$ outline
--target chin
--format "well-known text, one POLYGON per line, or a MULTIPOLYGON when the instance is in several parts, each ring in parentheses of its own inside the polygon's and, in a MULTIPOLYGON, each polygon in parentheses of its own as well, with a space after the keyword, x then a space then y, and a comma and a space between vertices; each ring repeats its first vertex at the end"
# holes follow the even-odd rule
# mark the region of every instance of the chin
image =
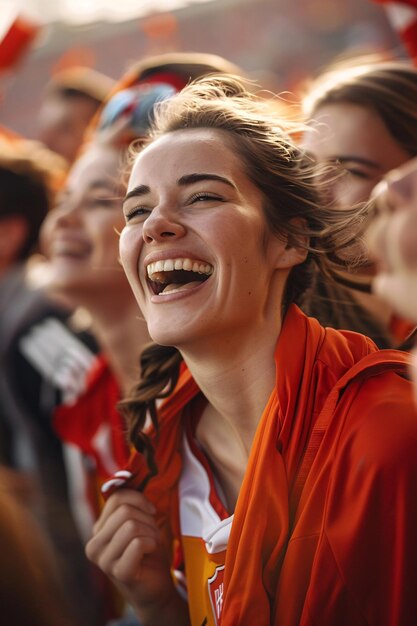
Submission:
POLYGON ((158 330, 153 329, 148 326, 148 331, 152 341, 159 345, 177 347, 178 343, 178 336, 176 333, 158 330))
POLYGON ((164 346, 170 346, 179 348, 184 345, 192 342, 196 334, 192 329, 178 323, 169 323, 166 318, 159 323, 155 323, 155 320, 148 322, 148 331, 151 338, 157 344, 164 346))

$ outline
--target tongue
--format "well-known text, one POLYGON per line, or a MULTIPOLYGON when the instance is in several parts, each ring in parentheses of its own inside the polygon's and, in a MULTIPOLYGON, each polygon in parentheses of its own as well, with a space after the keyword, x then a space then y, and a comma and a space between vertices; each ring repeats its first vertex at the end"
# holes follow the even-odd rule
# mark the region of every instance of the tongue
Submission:
POLYGON ((185 283, 181 283, 175 284, 177 283, 168 284, 164 289, 159 295, 163 294, 167 294, 169 293, 189 290, 201 284, 201 281, 191 281, 193 282, 185 283))

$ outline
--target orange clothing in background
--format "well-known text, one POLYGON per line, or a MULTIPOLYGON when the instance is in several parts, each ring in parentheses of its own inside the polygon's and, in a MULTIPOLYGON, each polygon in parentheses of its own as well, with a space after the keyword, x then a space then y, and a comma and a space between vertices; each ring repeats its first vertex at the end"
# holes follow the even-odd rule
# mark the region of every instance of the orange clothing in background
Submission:
MULTIPOLYGON (((208 602, 206 565, 185 556, 185 576, 191 581, 189 599, 193 626, 204 623, 225 626, 403 626, 417 623, 417 536, 415 530, 417 523, 417 416, 412 400, 412 384, 405 378, 409 355, 392 350, 378 351, 370 340, 353 332, 325 329, 293 305, 288 309, 276 348, 276 385, 259 422, 224 553, 224 585, 216 597, 220 604, 217 616, 208 602)), ((155 504, 169 549, 179 541, 188 546, 188 537, 180 537, 185 520, 180 518, 179 488, 184 477, 184 433, 188 415, 197 419, 204 399, 187 369, 183 369, 176 390, 160 410, 160 432, 156 441, 156 460, 160 471, 145 487, 145 495, 155 504)), ((142 455, 134 454, 128 468, 133 476, 119 482, 134 489, 148 473, 142 455)))

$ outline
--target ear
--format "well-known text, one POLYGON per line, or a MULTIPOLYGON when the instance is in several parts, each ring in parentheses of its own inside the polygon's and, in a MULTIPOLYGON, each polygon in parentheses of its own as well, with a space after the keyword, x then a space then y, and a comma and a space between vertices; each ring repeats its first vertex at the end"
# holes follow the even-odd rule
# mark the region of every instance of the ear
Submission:
POLYGON ((290 269, 295 266, 302 263, 306 260, 308 254, 309 236, 302 234, 303 226, 306 226, 306 222, 304 218, 294 218, 290 223, 299 228, 300 232, 296 234, 287 233, 280 238, 280 241, 285 243, 277 257, 276 264, 276 269, 290 269))
POLYGON ((28 225, 26 220, 23 216, 18 215, 14 216, 10 216, 0 219, 0 255, 3 265, 7 264, 12 265, 18 258, 28 236, 28 225))

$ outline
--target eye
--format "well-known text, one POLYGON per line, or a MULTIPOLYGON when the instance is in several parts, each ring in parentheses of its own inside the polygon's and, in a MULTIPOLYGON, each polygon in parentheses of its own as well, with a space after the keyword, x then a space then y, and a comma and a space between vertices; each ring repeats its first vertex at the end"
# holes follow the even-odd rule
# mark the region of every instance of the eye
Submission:
POLYGON ((211 192, 197 192, 190 197, 189 202, 190 204, 207 201, 208 202, 213 201, 217 201, 222 202, 223 200, 220 196, 211 192))
POLYGON ((353 163, 349 164, 347 161, 343 162, 336 159, 335 164, 339 170, 342 174, 349 175, 360 179, 369 181, 374 179, 374 175, 365 169, 364 169, 353 163))
POLYGON ((352 167, 345 167, 346 172, 352 176, 365 180, 371 180, 373 177, 368 173, 362 170, 352 167))
POLYGON ((146 207, 138 206, 134 207, 133 207, 127 211, 125 215, 125 219, 127 223, 133 219, 136 218, 143 220, 150 213, 150 209, 146 207))

